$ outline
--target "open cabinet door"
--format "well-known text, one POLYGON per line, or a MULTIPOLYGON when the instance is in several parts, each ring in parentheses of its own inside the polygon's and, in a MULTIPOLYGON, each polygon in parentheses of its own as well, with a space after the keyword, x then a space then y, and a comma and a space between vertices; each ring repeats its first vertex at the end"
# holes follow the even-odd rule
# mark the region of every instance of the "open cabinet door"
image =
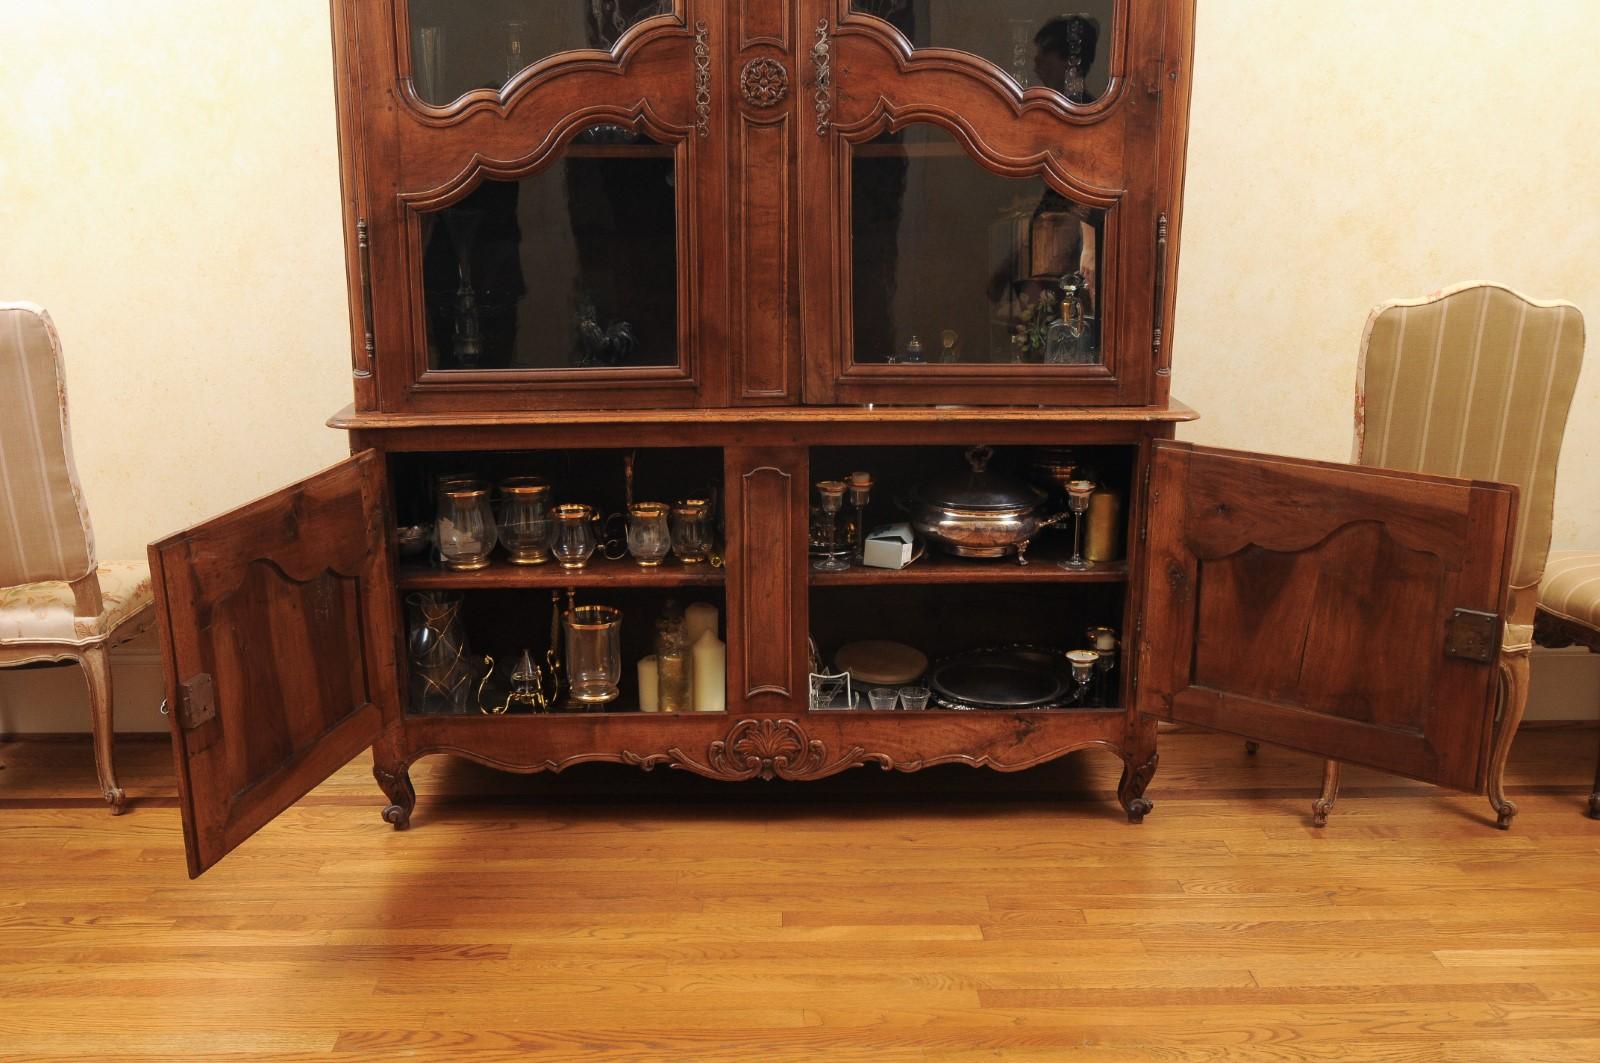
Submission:
POLYGON ((1156 443, 1150 486, 1136 697, 1139 711, 1468 791, 1482 788, 1496 703, 1499 648, 1514 526, 1515 488, 1392 471, 1214 450, 1166 441, 1156 443))
POLYGON ((190 877, 198 875, 372 743, 398 714, 393 581, 385 538, 383 461, 374 451, 366 451, 315 476, 152 545, 149 551, 161 632, 167 695, 190 877))

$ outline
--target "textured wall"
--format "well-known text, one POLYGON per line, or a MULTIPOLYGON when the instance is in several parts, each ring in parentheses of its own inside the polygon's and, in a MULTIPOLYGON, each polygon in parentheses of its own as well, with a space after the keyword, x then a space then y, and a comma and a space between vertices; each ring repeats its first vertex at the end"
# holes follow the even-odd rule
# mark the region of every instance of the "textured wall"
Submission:
MULTIPOLYGON (((76 448, 103 556, 141 556, 147 541, 337 460, 345 444, 321 422, 350 398, 328 14, 326 0, 249 4, 0 0, 0 297, 34 299, 52 309, 67 348, 76 448)), ((1313 4, 1291 0, 1200 0, 1188 187, 1177 317, 1174 394, 1204 412, 1188 439, 1332 460, 1348 457, 1356 345, 1369 306, 1473 277, 1493 278, 1538 296, 1570 298, 1600 323, 1600 106, 1600 27, 1592 0, 1368 0, 1313 4)), ((1599 373, 1585 373, 1565 453, 1555 536, 1558 545, 1600 541, 1599 373)), ((0 730, 81 728, 80 685, 37 673, 0 673, 0 730)), ((122 717, 131 727, 153 723, 149 656, 134 652, 122 717)), ((1571 686, 1535 680, 1540 712, 1593 711, 1593 697, 1563 705, 1571 686)))

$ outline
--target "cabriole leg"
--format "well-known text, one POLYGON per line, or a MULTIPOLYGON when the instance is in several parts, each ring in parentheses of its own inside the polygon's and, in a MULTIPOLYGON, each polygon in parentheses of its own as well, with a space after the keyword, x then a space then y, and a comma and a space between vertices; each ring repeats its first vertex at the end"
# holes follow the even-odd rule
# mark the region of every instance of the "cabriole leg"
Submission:
POLYGON ((1118 788, 1118 799, 1125 810, 1130 823, 1141 823, 1145 815, 1151 811, 1154 805, 1142 796, 1157 767, 1158 755, 1153 749, 1141 764, 1137 759, 1137 755, 1124 756, 1124 769, 1118 788))
POLYGON ((1517 653, 1501 653, 1500 658, 1500 711, 1489 766, 1487 787, 1489 800, 1497 816, 1497 827, 1508 830, 1517 812, 1517 806, 1506 798, 1504 791, 1504 776, 1510 750, 1526 708, 1528 692, 1530 654, 1525 651, 1517 653))
POLYGON ((373 746, 374 777, 391 803, 382 812, 382 818, 397 830, 407 829, 416 800, 416 794, 409 776, 409 764, 392 733, 386 734, 373 746))
POLYGON ((79 659, 85 674, 90 703, 93 744, 99 786, 112 815, 120 815, 125 809, 125 791, 117 784, 113 762, 114 740, 114 727, 111 666, 108 648, 103 644, 85 649, 79 659))
POLYGON ((1340 781, 1340 763, 1329 759, 1325 764, 1322 793, 1313 806, 1313 825, 1319 828, 1326 826, 1328 816, 1332 809, 1337 797, 1340 781))

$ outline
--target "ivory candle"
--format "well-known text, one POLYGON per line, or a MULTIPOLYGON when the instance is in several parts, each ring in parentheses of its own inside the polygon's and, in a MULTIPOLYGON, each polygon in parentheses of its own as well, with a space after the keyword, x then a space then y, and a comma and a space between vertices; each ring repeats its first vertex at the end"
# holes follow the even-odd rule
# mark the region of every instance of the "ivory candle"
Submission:
POLYGON ((720 712, 726 710, 726 646, 717 636, 714 630, 708 630, 702 634, 692 647, 693 665, 693 710, 700 712, 720 712))
POLYGON ((704 633, 709 630, 714 636, 719 631, 719 611, 716 605, 704 602, 694 602, 687 607, 684 614, 685 638, 688 645, 692 648, 704 633))
POLYGON ((640 709, 644 712, 657 712, 659 707, 658 686, 657 659, 656 655, 648 655, 638 660, 637 669, 640 709))

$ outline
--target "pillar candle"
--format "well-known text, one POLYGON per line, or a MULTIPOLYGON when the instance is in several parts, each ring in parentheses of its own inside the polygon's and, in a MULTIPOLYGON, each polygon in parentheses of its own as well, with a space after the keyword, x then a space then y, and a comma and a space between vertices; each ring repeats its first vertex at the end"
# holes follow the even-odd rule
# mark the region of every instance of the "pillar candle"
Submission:
POLYGON ((713 630, 708 630, 701 635, 692 648, 693 662, 693 707, 696 712, 720 712, 726 710, 726 647, 713 630))
POLYGON ((646 712, 657 712, 659 704, 658 693, 657 658, 654 654, 640 658, 637 664, 640 710, 646 712))
POLYGON ((704 602, 696 602, 687 607, 684 616, 686 643, 692 647, 697 643, 703 633, 707 631, 716 634, 719 628, 719 611, 716 605, 704 602))

